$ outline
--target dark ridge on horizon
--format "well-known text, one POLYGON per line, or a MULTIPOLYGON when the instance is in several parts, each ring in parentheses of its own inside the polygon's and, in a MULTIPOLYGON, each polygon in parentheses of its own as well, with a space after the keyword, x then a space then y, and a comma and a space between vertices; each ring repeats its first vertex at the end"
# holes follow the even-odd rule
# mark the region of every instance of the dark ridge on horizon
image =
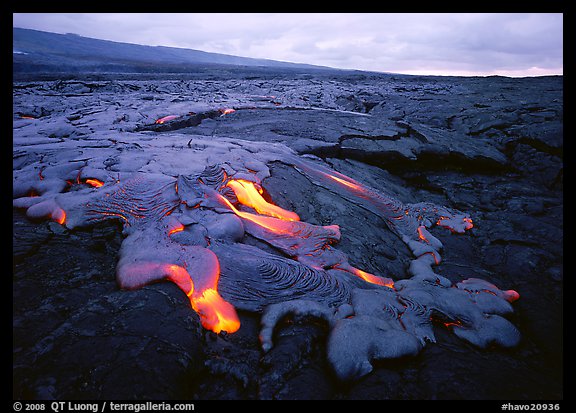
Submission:
MULTIPOLYGON (((253 75, 262 75, 272 69, 289 71, 301 74, 311 72, 317 73, 360 74, 382 76, 397 76, 415 78, 523 78, 500 75, 473 76, 451 75, 429 75, 355 69, 349 69, 268 59, 244 57, 192 49, 163 46, 152 46, 106 40, 88 37, 73 33, 62 34, 31 29, 13 27, 13 74, 17 77, 41 74, 45 75, 90 73, 95 74, 188 74, 195 75, 209 71, 230 72, 231 69, 243 71, 245 76, 250 76, 249 72, 254 71, 253 75)), ((545 75, 541 76, 525 76, 525 78, 542 77, 560 77, 564 75, 545 75)))
POLYGON ((118 42, 87 37, 71 33, 63 34, 13 27, 13 67, 15 72, 60 71, 67 69, 71 71, 124 72, 184 72, 191 69, 191 66, 206 65, 226 65, 306 70, 344 70, 309 64, 243 57, 182 48, 162 46, 150 46, 118 42))

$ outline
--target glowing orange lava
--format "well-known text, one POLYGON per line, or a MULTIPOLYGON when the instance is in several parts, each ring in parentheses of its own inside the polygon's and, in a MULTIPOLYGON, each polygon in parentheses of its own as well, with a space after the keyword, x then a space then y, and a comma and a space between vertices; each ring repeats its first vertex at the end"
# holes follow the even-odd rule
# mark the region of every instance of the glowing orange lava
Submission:
POLYGON ((85 183, 97 188, 103 186, 104 184, 104 182, 94 178, 88 178, 90 179, 86 179, 85 183))
POLYGON ((452 327, 462 327, 462 325, 461 321, 457 320, 453 322, 445 322, 441 323, 447 328, 452 327))
POLYGON ((419 226, 417 229, 419 239, 426 242, 427 243, 429 243, 428 239, 425 236, 422 231, 423 228, 426 228, 423 226, 419 226))
POLYGON ((185 228, 183 224, 180 224, 176 226, 175 227, 170 229, 168 233, 168 235, 171 235, 178 232, 182 232, 184 229, 185 228))
POLYGON ((178 115, 170 115, 163 117, 156 120, 155 123, 158 124, 162 124, 168 121, 175 119, 179 117, 178 115))
POLYGON ((393 289, 394 287, 394 282, 391 280, 386 280, 364 271, 356 268, 352 268, 352 272, 359 277, 366 281, 370 283, 388 287, 393 289))
MULTIPOLYGON (((240 180, 233 180, 228 183, 229 187, 233 189, 240 203, 253 208, 260 213, 264 213, 275 216, 263 216, 241 211, 240 211, 227 199, 219 194, 220 199, 239 217, 254 223, 267 230, 276 234, 294 234, 298 229, 294 227, 297 223, 292 220, 288 220, 293 216, 299 220, 298 216, 290 211, 286 211, 274 205, 267 203, 258 192, 252 182, 240 180)), ((382 278, 353 267, 347 264, 335 267, 351 273, 370 283, 388 287, 389 288, 394 288, 394 282, 390 279, 382 278)), ((338 180, 341 178, 333 177, 334 179, 338 180)))
POLYGON ((219 110, 223 117, 223 115, 227 115, 235 112, 237 110, 230 108, 226 108, 224 109, 219 109, 219 110))
POLYGON ((242 180, 230 180, 227 184, 235 193, 240 203, 254 209, 259 213, 288 221, 299 221, 300 219, 296 213, 285 210, 275 205, 269 203, 264 199, 256 188, 253 182, 242 180))
POLYGON ((190 300, 193 308, 200 316, 203 327, 218 333, 225 331, 229 333, 235 333, 240 327, 240 322, 233 306, 222 298, 218 292, 212 288, 207 288, 200 295, 190 294, 190 300))
POLYGON ((168 275, 168 279, 173 282, 183 291, 190 297, 194 291, 194 286, 189 274, 186 269, 178 265, 170 264, 166 265, 164 270, 168 275))
POLYGON ((519 299, 520 298, 520 294, 517 291, 513 290, 508 290, 504 291, 504 297, 507 301, 511 303, 519 299))
POLYGON ((64 224, 66 220, 66 213, 63 209, 59 208, 52 210, 51 216, 52 219, 61 225, 65 225, 64 224))
POLYGON ((293 225, 294 221, 289 221, 267 216, 262 216, 246 212, 240 211, 226 198, 218 194, 219 198, 238 216, 254 223, 265 229, 278 234, 290 234, 294 232, 293 225))
POLYGON ((207 272, 202 275, 202 280, 199 286, 195 286, 187 270, 181 266, 173 264, 164 266, 164 272, 168 274, 168 279, 176 284, 189 298, 192 307, 198 314, 203 327, 216 333, 223 331, 230 333, 236 332, 240 327, 240 322, 237 314, 235 308, 221 297, 217 290, 220 273, 219 263, 215 255, 212 254, 212 258, 207 257, 207 265, 199 271, 207 272))
MULTIPOLYGON (((105 211, 99 211, 100 214, 107 216, 117 217, 123 220, 125 225, 130 226, 130 222, 126 216, 120 213, 111 212, 105 211)), ((107 196, 110 194, 106 194, 107 196)))
POLYGON ((346 179, 338 177, 328 173, 324 173, 326 176, 346 187, 353 190, 363 192, 365 191, 363 187, 361 185, 354 181, 350 178, 346 177, 346 179))

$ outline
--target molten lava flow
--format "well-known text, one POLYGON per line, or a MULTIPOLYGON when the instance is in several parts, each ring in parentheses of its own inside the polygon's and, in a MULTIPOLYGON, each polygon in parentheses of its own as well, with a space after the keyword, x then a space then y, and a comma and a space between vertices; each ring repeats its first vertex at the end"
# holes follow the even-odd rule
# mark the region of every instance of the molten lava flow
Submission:
POLYGON ((45 200, 31 205, 27 205, 26 215, 30 218, 34 219, 49 218, 58 223, 64 225, 66 221, 66 212, 53 200, 45 200))
POLYGON ((366 272, 362 270, 352 267, 350 271, 357 276, 370 283, 388 287, 394 289, 394 282, 389 279, 387 280, 366 272))
POLYGON ((190 297, 194 291, 194 286, 189 274, 186 269, 178 265, 170 264, 171 265, 166 265, 164 271, 168 274, 167 278, 171 281, 175 283, 181 290, 185 292, 188 297, 190 297))
POLYGON ((223 109, 219 109, 219 112, 221 113, 221 117, 222 116, 236 112, 235 111, 235 109, 230 108, 227 108, 223 109))
POLYGON ((240 328, 240 322, 233 306, 222 298, 216 290, 212 288, 207 288, 200 295, 192 294, 190 300, 193 308, 200 316, 203 327, 218 333, 225 331, 229 333, 234 333, 240 328))
POLYGON ((86 179, 85 183, 92 186, 97 188, 103 186, 104 184, 104 182, 94 178, 88 178, 90 179, 86 179))
MULTIPOLYGON (((390 199, 385 198, 380 196, 372 190, 372 189, 349 177, 336 171, 326 172, 319 170, 314 170, 309 172, 313 175, 320 175, 322 182, 334 182, 339 185, 339 189, 344 190, 344 195, 348 197, 353 197, 354 201, 361 200, 363 204, 365 203, 372 208, 376 208, 379 214, 383 206, 385 206, 387 212, 395 208, 390 199), (323 178, 329 178, 327 180, 323 178)), ((398 213, 393 216, 386 217, 389 219, 403 219, 398 217, 398 213)))
MULTIPOLYGON (((301 226, 307 224, 299 222, 298 215, 280 208, 265 201, 261 196, 252 182, 240 180, 232 180, 226 185, 233 189, 240 203, 253 208, 257 211, 272 216, 262 216, 237 210, 225 197, 219 195, 220 199, 239 217, 253 223, 266 230, 278 235, 299 238, 306 238, 313 236, 301 226)), ((325 244, 317 251, 319 244, 313 242, 313 249, 308 252, 304 245, 297 243, 292 244, 287 248, 299 250, 297 256, 300 262, 308 261, 308 257, 316 257, 307 264, 313 268, 322 269, 323 265, 317 265, 320 253, 326 260, 324 264, 349 272, 369 283, 394 288, 393 280, 376 276, 351 266, 347 262, 343 262, 330 252, 329 239, 324 239, 325 244), (338 264, 328 263, 337 258, 338 264)), ((275 246, 281 245, 280 241, 276 240, 275 246)), ((334 177, 337 181, 341 178, 334 177)), ((337 231, 339 240, 339 228, 337 231)), ((343 180, 351 185, 355 185, 343 180)))
POLYGON ((288 221, 299 221, 300 219, 296 213, 285 210, 275 205, 268 203, 261 195, 252 182, 243 180, 230 180, 227 184, 235 193, 240 203, 251 208, 255 209, 258 213, 274 217, 288 221))
POLYGON ((247 212, 239 211, 229 200, 222 196, 218 194, 218 196, 235 214, 241 218, 245 219, 254 223, 264 228, 265 229, 277 234, 293 234, 293 221, 286 221, 284 220, 266 216, 261 216, 247 212))
POLYGON ((323 174, 342 185, 346 187, 355 191, 364 192, 365 190, 360 184, 348 177, 345 177, 346 179, 327 173, 323 173, 323 174))
POLYGON ((199 315, 203 327, 218 333, 223 330, 231 334, 240 328, 240 322, 234 307, 222 298, 218 292, 217 288, 220 276, 220 267, 219 260, 213 252, 204 248, 193 271, 201 273, 197 279, 195 289, 192 293, 188 293, 192 307, 199 315))
POLYGON ((423 233, 422 229, 426 227, 423 226, 419 226, 417 229, 419 239, 427 243, 429 243, 428 239, 426 237, 423 233))
POLYGON ((58 209, 54 209, 52 213, 51 214, 51 218, 55 221, 61 225, 65 225, 64 224, 66 220, 66 213, 63 209, 59 208, 58 209))
POLYGON ((163 117, 156 120, 155 123, 156 124, 162 124, 168 121, 175 119, 179 117, 178 115, 170 115, 163 117))
POLYGON ((189 298, 192 308, 198 313, 203 327, 217 333, 224 331, 231 333, 236 332, 240 327, 240 322, 235 309, 232 305, 223 299, 217 291, 217 286, 220 274, 220 269, 218 261, 214 254, 210 254, 211 258, 206 256, 208 262, 204 262, 201 271, 207 271, 207 273, 202 275, 202 281, 197 281, 197 285, 195 286, 187 270, 181 266, 173 264, 163 266, 163 271, 167 274, 167 278, 178 286, 189 298))
POLYGON ((503 291, 503 295, 504 299, 511 303, 519 299, 520 298, 520 294, 517 291, 513 290, 505 290, 507 291, 503 291))
POLYGON ((463 220, 466 224, 465 225, 465 230, 469 230, 469 229, 473 228, 473 223, 471 218, 463 218, 463 220))

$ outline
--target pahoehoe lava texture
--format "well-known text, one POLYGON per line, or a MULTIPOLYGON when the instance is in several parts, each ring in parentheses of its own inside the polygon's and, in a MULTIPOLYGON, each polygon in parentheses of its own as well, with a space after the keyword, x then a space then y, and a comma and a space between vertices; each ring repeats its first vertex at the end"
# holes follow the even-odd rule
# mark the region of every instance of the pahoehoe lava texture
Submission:
POLYGON ((221 399, 346 398, 411 399, 451 398, 562 399, 562 295, 563 131, 562 78, 443 78, 325 72, 303 77, 276 70, 254 79, 141 80, 118 75, 87 80, 14 82, 13 195, 14 398, 124 398, 221 399))

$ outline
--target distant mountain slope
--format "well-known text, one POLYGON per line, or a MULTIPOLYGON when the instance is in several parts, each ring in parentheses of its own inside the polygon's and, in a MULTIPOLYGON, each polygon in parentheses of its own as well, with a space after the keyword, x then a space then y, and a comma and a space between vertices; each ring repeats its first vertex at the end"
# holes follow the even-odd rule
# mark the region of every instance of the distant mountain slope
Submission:
POLYGON ((206 52, 198 50, 159 46, 147 46, 109 41, 85 37, 74 34, 59 34, 28 29, 13 28, 13 67, 15 71, 34 71, 38 70, 55 71, 63 70, 130 71, 179 72, 190 66, 205 65, 239 65, 246 66, 303 69, 330 69, 321 66, 242 57, 223 54, 206 52))

